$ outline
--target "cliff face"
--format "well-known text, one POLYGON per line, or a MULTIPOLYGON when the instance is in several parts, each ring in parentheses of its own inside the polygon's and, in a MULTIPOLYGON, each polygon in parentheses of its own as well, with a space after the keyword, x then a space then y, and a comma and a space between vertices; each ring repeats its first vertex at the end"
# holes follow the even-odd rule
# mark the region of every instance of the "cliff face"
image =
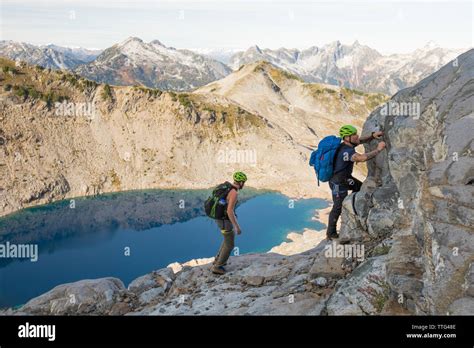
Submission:
MULTIPOLYGON (((386 278, 394 308, 400 306, 409 313, 418 314, 474 313, 474 283, 472 263, 474 259, 474 209, 473 200, 474 188, 473 141, 474 113, 474 50, 470 50, 459 57, 413 87, 400 92, 391 99, 392 109, 380 108, 371 114, 364 126, 365 133, 378 129, 384 129, 388 149, 368 165, 369 174, 360 192, 345 201, 343 214, 342 241, 385 240, 387 245, 391 244, 386 263, 386 278), (396 107, 412 110, 411 114, 403 115, 397 114, 396 107)), ((375 141, 367 146, 366 150, 371 150, 376 146, 375 141)))

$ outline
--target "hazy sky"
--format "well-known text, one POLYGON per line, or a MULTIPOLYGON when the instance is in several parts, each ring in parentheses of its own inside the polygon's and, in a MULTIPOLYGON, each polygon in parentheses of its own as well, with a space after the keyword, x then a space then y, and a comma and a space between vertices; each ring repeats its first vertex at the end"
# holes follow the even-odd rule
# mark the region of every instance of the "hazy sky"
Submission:
POLYGON ((155 1, 147 0, 1 0, 0 10, 1 24, 0 39, 22 41, 37 44, 52 43, 67 46, 79 46, 91 48, 105 48, 134 35, 146 41, 157 39, 166 45, 181 48, 232 48, 241 49, 256 44, 263 48, 306 48, 314 45, 319 46, 338 39, 343 43, 351 43, 355 40, 386 53, 411 51, 431 40, 444 47, 455 48, 473 47, 473 1, 386 1, 382 0, 364 1, 326 1, 216 0, 155 1))

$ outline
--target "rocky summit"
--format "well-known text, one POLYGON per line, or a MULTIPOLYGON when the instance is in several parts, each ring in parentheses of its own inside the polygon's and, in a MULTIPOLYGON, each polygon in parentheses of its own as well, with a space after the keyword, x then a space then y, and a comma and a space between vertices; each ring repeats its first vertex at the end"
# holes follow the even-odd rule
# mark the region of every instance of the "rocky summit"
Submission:
POLYGON ((74 71, 80 75, 98 82, 108 83, 116 85, 140 85, 167 90, 189 90, 206 84, 229 74, 232 70, 224 64, 211 58, 183 49, 177 49, 163 45, 160 41, 156 40, 146 43, 139 38, 131 37, 106 49, 92 62, 79 66, 74 71))
MULTIPOLYGON (((209 272, 213 259, 193 260, 184 264, 174 264, 135 279, 126 287, 119 279, 109 278, 87 280, 61 285, 14 310, 5 310, 3 314, 55 314, 66 315, 89 314, 112 315, 259 315, 299 314, 304 315, 445 314, 472 314, 474 310, 474 273, 472 265, 474 254, 473 205, 474 179, 472 131, 474 123, 474 50, 470 50, 411 88, 403 90, 372 112, 363 127, 363 135, 379 129, 384 130, 387 150, 369 164, 367 177, 360 192, 348 196, 344 201, 340 241, 334 243, 321 239, 321 233, 307 233, 282 247, 267 253, 231 256, 225 276, 215 276, 209 272)), ((141 108, 129 98, 140 98, 130 90, 114 91, 114 98, 130 120, 140 116, 135 112, 141 108)), ((196 113, 184 113, 180 126, 185 128, 189 121, 199 125, 204 118, 196 113)), ((247 120, 262 126, 271 122, 246 110, 247 120)), ((212 86, 211 98, 228 98, 222 86, 212 86)), ((284 134, 298 134, 292 130, 275 126, 284 134)), ((166 95, 161 98, 172 107, 172 96, 166 95)), ((374 149, 377 140, 366 145, 366 150, 374 149)), ((112 110, 117 107, 105 103, 100 107, 112 110)), ((108 133, 118 132, 126 125, 118 123, 118 128, 108 133)), ((156 114, 147 125, 160 119, 156 114)), ((116 113, 110 112, 107 117, 118 117, 116 113)), ((253 136, 248 127, 246 135, 253 136)), ((128 133, 135 129, 128 125, 128 133)))

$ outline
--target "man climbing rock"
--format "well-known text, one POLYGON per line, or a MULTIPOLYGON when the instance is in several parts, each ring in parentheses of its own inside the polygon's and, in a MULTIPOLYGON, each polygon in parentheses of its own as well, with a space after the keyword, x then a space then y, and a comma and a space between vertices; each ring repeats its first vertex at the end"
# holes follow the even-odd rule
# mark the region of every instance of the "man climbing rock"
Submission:
POLYGON ((354 162, 364 162, 372 159, 385 148, 385 142, 382 141, 378 144, 376 149, 368 153, 360 154, 355 151, 355 147, 363 143, 367 143, 374 139, 379 139, 384 133, 380 131, 374 132, 369 136, 360 138, 357 134, 357 129, 351 125, 345 125, 340 128, 339 134, 343 141, 339 146, 336 152, 334 160, 334 169, 332 177, 329 181, 329 185, 332 192, 333 206, 329 216, 327 232, 327 238, 332 239, 340 237, 336 231, 337 222, 341 213, 343 200, 348 194, 348 190, 355 192, 359 192, 362 183, 352 176, 354 162))
POLYGON ((213 266, 211 270, 214 274, 222 275, 226 272, 224 267, 234 246, 235 233, 241 234, 241 229, 234 211, 238 200, 238 191, 244 188, 247 177, 243 172, 236 172, 233 176, 233 183, 227 182, 220 185, 214 190, 212 195, 206 203, 206 212, 208 216, 214 218, 224 238, 220 248, 215 258, 213 266))

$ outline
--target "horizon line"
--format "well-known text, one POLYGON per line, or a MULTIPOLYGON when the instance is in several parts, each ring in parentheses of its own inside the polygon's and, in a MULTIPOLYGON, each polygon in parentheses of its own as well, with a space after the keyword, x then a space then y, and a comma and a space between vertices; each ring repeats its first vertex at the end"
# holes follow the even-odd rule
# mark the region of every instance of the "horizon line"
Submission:
POLYGON ((6 41, 31 45, 38 47, 44 47, 52 45, 63 48, 76 49, 83 49, 93 51, 103 51, 118 44, 122 43, 132 38, 138 39, 145 43, 149 43, 157 40, 167 48, 190 50, 207 50, 211 51, 216 50, 226 50, 238 52, 244 52, 253 47, 257 47, 262 50, 277 50, 282 49, 302 51, 316 47, 321 48, 337 42, 345 46, 352 46, 356 44, 375 50, 383 55, 403 54, 412 53, 417 50, 428 46, 432 44, 434 48, 439 48, 453 50, 468 50, 474 47, 450 47, 442 46, 435 41, 437 40, 428 40, 421 46, 413 50, 401 52, 397 51, 388 52, 383 50, 378 49, 363 43, 356 39, 351 43, 345 43, 337 39, 328 42, 320 46, 316 45, 301 47, 287 47, 283 46, 275 47, 264 47, 256 43, 253 44, 246 47, 219 46, 211 47, 177 47, 165 44, 160 39, 155 39, 148 41, 148 42, 137 36, 133 36, 133 35, 104 48, 89 47, 73 45, 60 45, 53 42, 42 44, 23 41, 19 41, 11 39, 1 38, 0 41, 6 41))

